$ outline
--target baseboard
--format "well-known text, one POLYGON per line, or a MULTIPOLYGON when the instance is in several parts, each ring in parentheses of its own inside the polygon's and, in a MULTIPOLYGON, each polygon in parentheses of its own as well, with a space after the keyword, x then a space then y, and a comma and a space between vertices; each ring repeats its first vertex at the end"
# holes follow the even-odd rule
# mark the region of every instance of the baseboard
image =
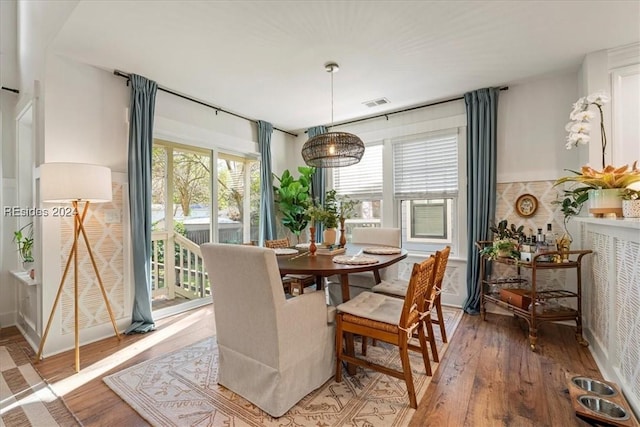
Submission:
POLYGON ((8 312, 0 313, 0 328, 3 328, 16 325, 16 321, 15 320, 17 315, 17 311, 12 311, 8 312))
POLYGON ((640 418, 640 399, 629 391, 630 386, 626 383, 618 370, 609 359, 608 353, 598 340, 589 329, 585 328, 583 332, 589 344, 589 350, 600 372, 605 380, 616 383, 620 388, 636 416, 636 417, 640 418))

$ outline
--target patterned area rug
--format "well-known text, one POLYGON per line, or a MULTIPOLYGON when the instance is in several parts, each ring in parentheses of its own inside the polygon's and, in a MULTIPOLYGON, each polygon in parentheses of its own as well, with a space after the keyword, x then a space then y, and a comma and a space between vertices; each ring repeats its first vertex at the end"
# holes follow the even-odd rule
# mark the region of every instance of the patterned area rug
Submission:
POLYGON ((77 426, 81 425, 68 409, 63 402, 51 389, 35 370, 31 363, 33 355, 31 349, 18 344, 11 344, 4 346, 0 346, 0 412, 1 418, 0 425, 4 426, 37 427, 64 426, 77 426))
MULTIPOLYGON (((273 418, 241 397, 216 383, 218 358, 215 336, 169 354, 142 363, 104 378, 104 382, 153 426, 269 426, 326 427, 349 426, 407 426, 415 411, 408 406, 408 398, 404 381, 366 369, 359 368, 355 377, 344 372, 342 383, 337 383, 332 379, 304 398, 280 418, 273 418)), ((380 343, 374 347, 369 345, 367 349, 368 358, 400 369, 400 358, 396 347, 380 343)), ((426 376, 421 356, 416 352, 410 352, 415 385, 419 402, 432 378, 426 376)), ((443 307, 448 338, 451 338, 462 316, 462 310, 443 307)), ((435 327, 438 340, 438 354, 442 357, 449 344, 443 344, 439 337, 439 328, 435 327)), ((431 363, 434 373, 439 365, 431 363)))

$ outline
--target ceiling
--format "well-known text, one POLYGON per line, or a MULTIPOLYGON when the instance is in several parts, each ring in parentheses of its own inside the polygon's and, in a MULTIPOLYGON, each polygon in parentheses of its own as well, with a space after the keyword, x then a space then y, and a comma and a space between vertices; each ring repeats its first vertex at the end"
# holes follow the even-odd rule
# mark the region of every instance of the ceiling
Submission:
POLYGON ((331 122, 331 97, 330 74, 323 69, 326 62, 337 61, 341 71, 334 75, 334 121, 339 122, 453 97, 478 88, 513 84, 537 76, 577 70, 586 53, 640 41, 640 1, 347 1, 109 1, 85 0, 79 2, 52 44, 53 51, 79 61, 106 69, 141 74, 166 87, 251 118, 269 121, 281 129, 296 130, 331 122), (388 97, 389 105, 367 108, 362 102, 388 97))

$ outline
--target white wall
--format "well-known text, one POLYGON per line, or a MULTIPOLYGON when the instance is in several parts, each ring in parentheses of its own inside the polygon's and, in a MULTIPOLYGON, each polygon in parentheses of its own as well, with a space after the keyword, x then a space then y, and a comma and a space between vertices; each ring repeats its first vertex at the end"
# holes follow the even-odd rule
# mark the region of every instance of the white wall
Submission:
POLYGON ((115 172, 126 172, 127 141, 128 127, 126 111, 129 101, 129 90, 121 79, 105 71, 54 55, 50 55, 46 73, 45 127, 44 158, 45 162, 79 162, 97 164, 109 167, 115 172))
POLYGON ((578 99, 578 81, 576 72, 563 74, 509 85, 509 90, 500 94, 498 105, 498 157, 497 178, 498 182, 521 182, 547 180, 554 180, 567 173, 562 170, 579 168, 579 149, 566 150, 565 145, 567 133, 564 128, 569 121, 569 115, 573 103, 578 99))
MULTIPOLYGON (((44 132, 44 150, 46 162, 64 161, 93 163, 110 167, 114 175, 114 182, 126 182, 128 134, 128 113, 130 90, 124 79, 109 72, 49 54, 45 76, 46 95, 44 112, 46 117, 44 132)), ((223 113, 216 115, 213 110, 160 91, 156 99, 155 132, 154 136, 176 142, 231 152, 257 155, 257 129, 255 124, 223 113)), ((63 244, 60 237, 61 222, 54 218, 45 218, 43 222, 43 316, 46 323, 61 276, 59 252, 63 244)), ((49 355, 73 347, 72 336, 59 333, 61 321, 58 310, 47 342, 45 354, 49 355)), ((280 132, 275 131, 272 137, 273 165, 275 170, 283 169, 287 143, 292 145, 291 138, 280 132)), ((86 343, 113 335, 111 325, 107 323, 81 331, 81 342, 86 343)), ((117 319, 118 327, 129 326, 131 309, 129 300, 123 316, 117 319)), ((125 262, 129 263, 130 244, 128 228, 125 233, 125 262)), ((132 292, 132 283, 128 270, 124 285, 132 292)), ((123 225, 128 224, 128 212, 122 212, 123 225)))

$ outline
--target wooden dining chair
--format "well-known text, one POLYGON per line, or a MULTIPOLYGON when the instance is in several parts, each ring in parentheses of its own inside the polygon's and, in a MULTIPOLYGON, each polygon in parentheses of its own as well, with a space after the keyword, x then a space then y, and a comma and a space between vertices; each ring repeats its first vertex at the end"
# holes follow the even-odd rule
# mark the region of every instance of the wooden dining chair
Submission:
POLYGON ((372 369, 405 381, 409 398, 410 407, 417 408, 417 402, 409 358, 408 349, 416 350, 421 352, 427 376, 432 374, 427 347, 425 331, 430 323, 425 321, 427 314, 425 310, 426 296, 433 287, 435 258, 431 257, 421 263, 414 264, 405 300, 370 292, 364 292, 337 307, 336 326, 336 352, 337 356, 336 381, 342 382, 342 366, 341 361, 372 369), (345 354, 343 340, 346 334, 355 334, 385 342, 398 346, 402 367, 401 371, 376 363, 356 357, 355 354, 345 354), (409 343, 417 329, 419 346, 409 343))
MULTIPOLYGON (((315 277, 311 275, 289 274, 282 277, 283 285, 285 289, 289 294, 293 295, 304 294, 304 288, 315 284, 315 277)), ((283 248, 287 248, 291 247, 290 242, 288 238, 281 238, 283 239, 265 240, 264 242, 264 246, 272 249, 283 248)))
MULTIPOLYGON (((441 251, 436 252, 436 274, 432 298, 431 305, 435 309, 437 318, 431 318, 432 323, 439 325, 442 341, 447 344, 447 339, 441 303, 441 295, 444 277, 451 249, 449 245, 441 251)), ((400 298, 404 298, 407 292, 408 282, 398 279, 387 281, 384 280, 380 283, 372 288, 373 292, 379 293, 400 298)))

